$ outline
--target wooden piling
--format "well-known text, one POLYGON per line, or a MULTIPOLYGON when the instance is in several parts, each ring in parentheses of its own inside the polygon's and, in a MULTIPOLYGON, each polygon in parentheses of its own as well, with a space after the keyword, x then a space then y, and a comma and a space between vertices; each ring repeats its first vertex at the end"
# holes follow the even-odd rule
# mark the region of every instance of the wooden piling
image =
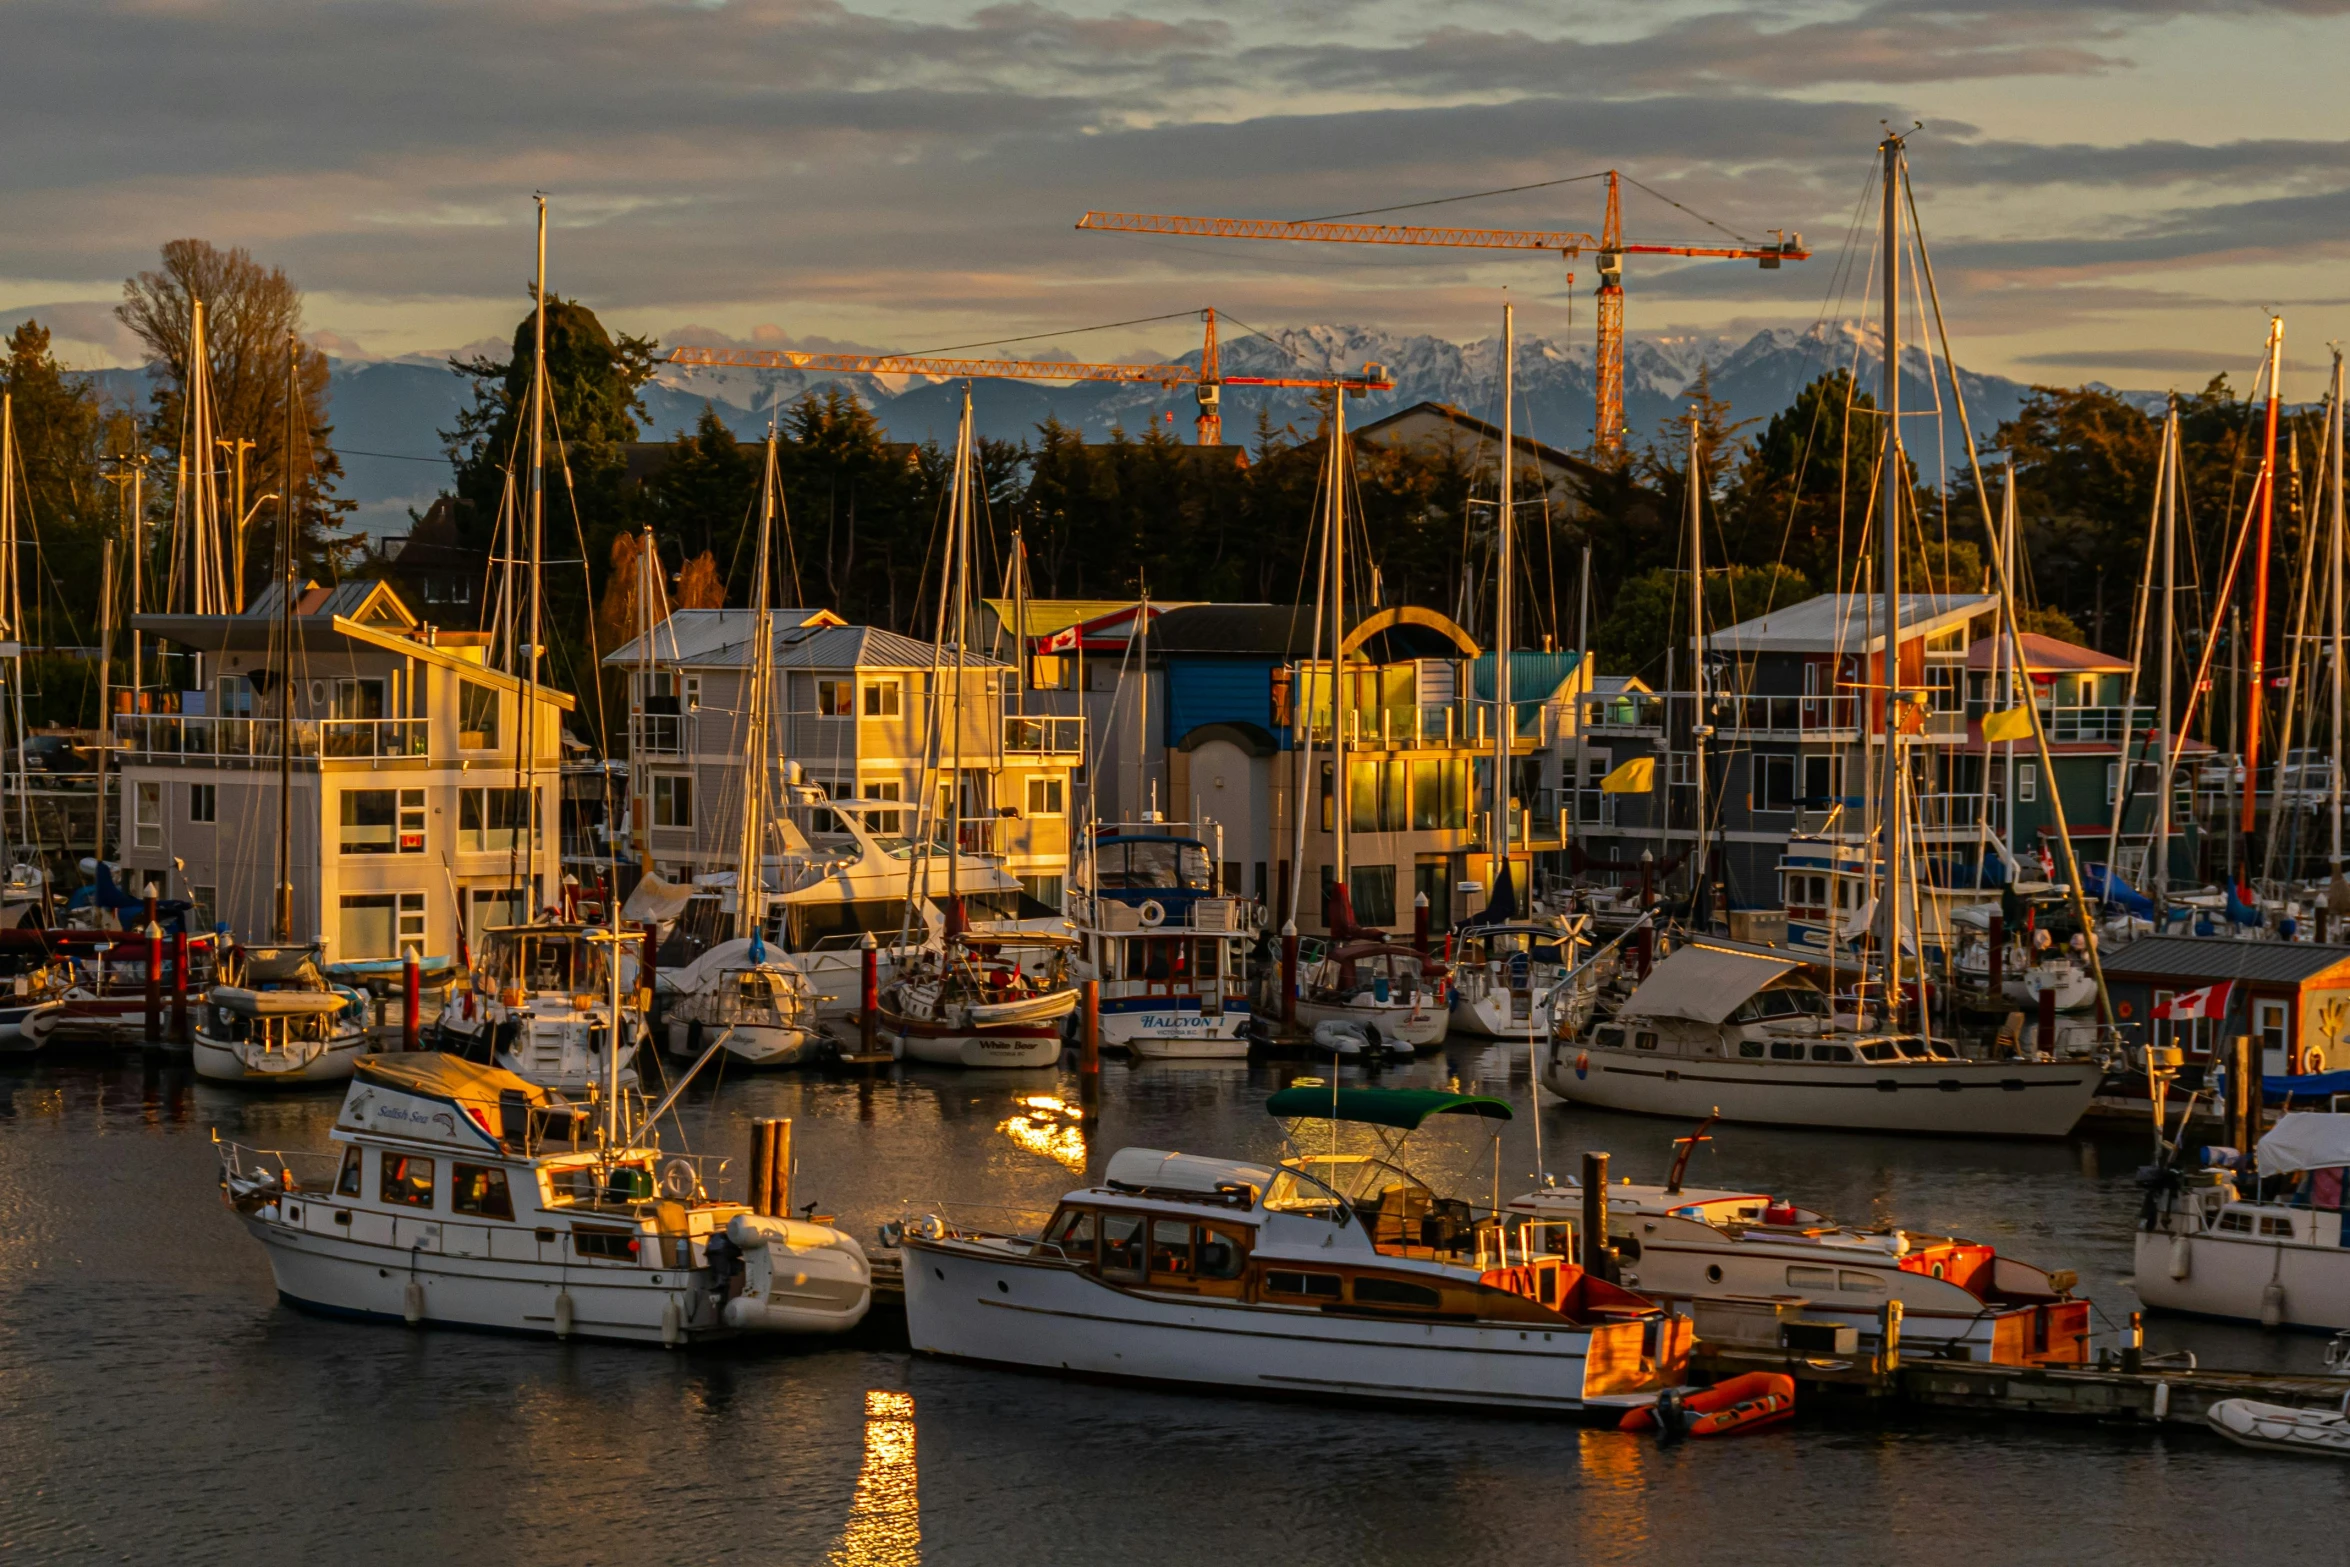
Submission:
POLYGON ((1582 1231, 1579 1242, 1582 1265, 1587 1273, 1606 1282, 1614 1282, 1613 1260, 1608 1248, 1607 1199, 1609 1155, 1604 1152, 1585 1152, 1582 1162, 1582 1231))
POLYGON ((763 1216, 771 1214, 774 1153, 773 1121, 755 1118, 751 1124, 748 1163, 748 1182, 747 1201, 753 1212, 763 1216))
POLYGON ((788 1117, 769 1122, 772 1129, 772 1158, 769 1212, 780 1217, 789 1217, 791 1212, 793 1163, 792 1138, 793 1122, 788 1117))

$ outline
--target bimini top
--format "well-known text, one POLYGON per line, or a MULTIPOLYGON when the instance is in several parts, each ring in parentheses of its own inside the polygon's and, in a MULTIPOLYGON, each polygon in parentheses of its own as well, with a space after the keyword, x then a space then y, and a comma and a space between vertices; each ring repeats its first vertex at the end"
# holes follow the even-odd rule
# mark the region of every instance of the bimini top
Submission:
POLYGON ((2292 1174, 2311 1170, 2350 1167, 2350 1115, 2315 1112, 2295 1112, 2282 1115, 2275 1126, 2257 1145, 2257 1162, 2261 1175, 2292 1174))
POLYGON ((1707 938, 1688 940, 1657 965, 1619 1010, 1619 1016, 1681 1018, 1718 1026, 1746 1000, 1805 961, 1785 950, 1707 938))
POLYGON ((1323 1118, 1380 1125, 1408 1131, 1416 1129, 1427 1119, 1438 1114, 1465 1114, 1500 1120, 1512 1119, 1512 1108, 1503 1099, 1430 1089, 1338 1088, 1295 1086, 1275 1092, 1266 1102, 1267 1112, 1280 1118, 1323 1118))

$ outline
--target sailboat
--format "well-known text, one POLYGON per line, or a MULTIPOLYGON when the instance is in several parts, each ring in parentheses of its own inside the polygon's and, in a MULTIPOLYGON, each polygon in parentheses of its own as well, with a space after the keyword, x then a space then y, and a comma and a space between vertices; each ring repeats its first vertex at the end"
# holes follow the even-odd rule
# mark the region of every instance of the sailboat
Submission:
POLYGON ((799 1065, 812 1058, 820 1042, 813 988, 802 971, 769 950, 764 933, 767 850, 774 823, 769 790, 776 763, 774 645, 771 605, 771 541, 779 508, 778 437, 772 425, 766 442, 760 527, 756 551, 750 680, 747 688, 742 760, 743 818, 735 890, 734 939, 712 948, 677 973, 663 977, 678 996, 664 1011, 669 1048, 676 1053, 698 1057, 705 1033, 722 1034, 729 1054, 752 1065, 799 1065))
POLYGON ((514 781, 525 802, 525 819, 513 834, 510 892, 523 908, 540 911, 528 924, 490 929, 466 991, 441 1013, 437 1028, 444 1048, 504 1068, 536 1086, 580 1090, 612 1078, 625 1087, 638 1081, 632 1059, 647 1035, 640 1007, 608 966, 633 970, 635 960, 591 926, 563 918, 560 910, 541 901, 550 890, 541 879, 541 745, 538 692, 543 651, 541 578, 545 477, 545 429, 549 381, 546 369, 546 201, 539 197, 532 372, 529 405, 529 481, 526 518, 509 506, 505 513, 508 562, 519 523, 527 522, 527 640, 518 637, 522 627, 508 620, 510 666, 520 678, 514 781), (605 1053, 616 1048, 623 1059, 609 1063, 605 1053))
POLYGON ((928 764, 907 863, 907 921, 930 897, 928 878, 933 860, 944 859, 947 875, 945 932, 939 944, 917 951, 879 997, 878 1028, 882 1040, 901 1058, 963 1066, 1023 1067, 1049 1065, 1060 1057, 1063 1023, 1080 1000, 1073 975, 1074 937, 1021 930, 973 931, 962 896, 964 669, 966 653, 976 486, 971 398, 966 386, 954 457, 947 548, 933 657, 928 764), (930 812, 943 794, 949 826, 942 843, 932 841, 930 812), (938 672, 951 634, 955 659, 944 702, 938 672), (943 763, 947 776, 932 786, 943 763), (950 743, 941 724, 953 726, 950 743))

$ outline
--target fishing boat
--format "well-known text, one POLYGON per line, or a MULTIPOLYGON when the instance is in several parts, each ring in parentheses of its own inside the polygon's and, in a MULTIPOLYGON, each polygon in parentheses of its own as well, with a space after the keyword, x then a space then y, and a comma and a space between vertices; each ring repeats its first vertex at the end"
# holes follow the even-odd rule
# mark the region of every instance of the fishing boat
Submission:
MULTIPOLYGON (((1899 1345, 1910 1354, 2022 1366, 2083 1364, 2089 1359, 2090 1302, 2072 1297, 2078 1276, 2021 1262, 1984 1243, 1887 1227, 1845 1226, 1776 1196, 1747 1189, 1692 1187, 1683 1182, 1690 1150, 1707 1139, 1705 1126, 1679 1140, 1671 1174, 1661 1185, 1627 1182, 1607 1187, 1609 1241, 1623 1286, 1694 1318, 1721 1317, 1730 1336, 1760 1326, 1775 1344, 1777 1322, 1796 1316, 1851 1326, 1862 1340, 1878 1339, 1888 1301, 1901 1306, 1899 1345)), ((1584 1211, 1582 1187, 1571 1179, 1515 1198, 1509 1209, 1552 1225, 1577 1226, 1584 1211)))
MULTIPOLYGON (((1276 1164, 1134 1147, 1113 1155, 1100 1183, 1065 1193, 1041 1234, 1026 1237, 966 1229, 927 1214, 905 1230, 908 1335, 917 1352, 1051 1372, 1227 1391, 1516 1412, 1620 1414, 1684 1379, 1690 1324, 1552 1254, 1523 1250, 1519 1223, 1438 1194, 1399 1164, 1379 1155, 1303 1155, 1276 1164)), ((1505 1101, 1436 1091, 1292 1086, 1267 1101, 1270 1113, 1408 1134, 1434 1115, 1509 1118, 1505 1101)))
POLYGON ((1723 1120, 1795 1126, 1989 1136, 2063 1137, 2077 1122, 2101 1083, 2101 1069, 2089 1059, 1972 1060, 1925 1035, 1846 1028, 1831 1018, 1829 997, 1798 973, 1804 961, 1791 951, 1706 937, 1686 940, 1659 963, 1613 1016, 1598 1018, 1580 1035, 1553 1037, 1544 1058, 1541 1081, 1562 1098, 1599 1107, 1696 1120, 1717 1111, 1723 1120))
POLYGON ((919 954, 881 997, 877 1032, 899 1058, 936 1064, 975 1067, 1037 1067, 1056 1063, 1062 1050, 1064 1022, 1076 1009, 1080 997, 1072 977, 1073 939, 1039 934, 951 932, 938 948, 919 954), (1023 953, 1050 954, 1043 976, 1033 975, 1023 953))
POLYGON ((753 1334, 834 1335, 856 1326, 871 1305, 871 1267, 855 1239, 830 1225, 764 1214, 712 1194, 717 1161, 663 1151, 652 1131, 657 1114, 630 1131, 610 1079, 583 1103, 501 1070, 436 1052, 366 1057, 359 1065, 330 1135, 337 1152, 305 1155, 219 1144, 223 1199, 266 1249, 281 1301, 301 1309, 344 1318, 674 1346, 753 1334))
POLYGON ((215 1081, 284 1085, 339 1081, 349 1078, 372 1043, 366 997, 355 989, 332 985, 317 967, 318 944, 239 949, 225 965, 231 980, 209 987, 192 1034, 193 1068, 200 1077, 215 1081))
POLYGON ((1371 1050, 1406 1055, 1442 1044, 1448 1030, 1451 1013, 1443 994, 1444 965, 1410 946, 1379 940, 1358 940, 1339 943, 1302 962, 1295 1016, 1302 1026, 1319 1031, 1324 1024, 1359 1029, 1371 1050))
POLYGON ((2240 1186, 2237 1176, 2224 1168, 2187 1168, 2173 1150, 2150 1180, 2135 1239, 2135 1287, 2143 1304, 2152 1309, 2280 1327, 2350 1330, 2350 1246, 2343 1219, 2350 1206, 2350 1115, 2294 1111, 2280 1117, 2254 1150, 2258 1185, 2240 1186))
POLYGON ((1255 922, 1253 905, 1221 893, 1207 843, 1175 830, 1188 824, 1112 823, 1089 844, 1080 865, 1081 881, 1069 904, 1079 936, 1077 977, 1099 980, 1101 1043, 1145 1060, 1246 1058, 1252 1010, 1247 991, 1246 958, 1255 922))

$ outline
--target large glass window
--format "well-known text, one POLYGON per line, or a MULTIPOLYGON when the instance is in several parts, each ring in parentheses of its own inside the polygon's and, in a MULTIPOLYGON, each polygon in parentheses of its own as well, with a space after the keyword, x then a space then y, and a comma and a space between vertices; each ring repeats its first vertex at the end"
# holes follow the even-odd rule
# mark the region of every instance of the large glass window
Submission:
POLYGON ((459 795, 458 851, 463 852, 509 851, 516 847, 528 814, 529 794, 526 790, 507 788, 465 789, 459 795))
POLYGON ((507 1220, 515 1218, 506 1169, 499 1167, 455 1162, 452 1166, 452 1210, 457 1213, 507 1220))
POLYGON ((430 1209, 434 1202, 435 1163, 434 1159, 385 1151, 380 1156, 379 1197, 383 1202, 430 1209))
POLYGON ((1396 872, 1394 864, 1381 865, 1355 865, 1349 867, 1349 892, 1356 920, 1363 925, 1385 928, 1396 924, 1396 872))
POLYGON ((1043 1238, 1043 1249, 1047 1254, 1060 1256, 1081 1264, 1091 1264, 1095 1257, 1095 1213, 1087 1209, 1068 1209, 1059 1214, 1043 1238))
POLYGON ((459 747, 470 750, 494 750, 500 746, 500 694, 495 688, 467 680, 459 680, 459 747))
POLYGON ((395 849, 399 811, 399 791, 388 789, 342 790, 340 812, 340 852, 345 856, 391 854, 395 849))
POLYGON ((818 716, 833 717, 851 716, 855 681, 847 679, 818 679, 816 685, 818 716))
POLYGON ((1143 1232, 1144 1220, 1141 1215, 1114 1213, 1102 1214, 1100 1237, 1100 1271, 1104 1277, 1129 1282, 1139 1282, 1143 1276, 1144 1258, 1143 1232))

